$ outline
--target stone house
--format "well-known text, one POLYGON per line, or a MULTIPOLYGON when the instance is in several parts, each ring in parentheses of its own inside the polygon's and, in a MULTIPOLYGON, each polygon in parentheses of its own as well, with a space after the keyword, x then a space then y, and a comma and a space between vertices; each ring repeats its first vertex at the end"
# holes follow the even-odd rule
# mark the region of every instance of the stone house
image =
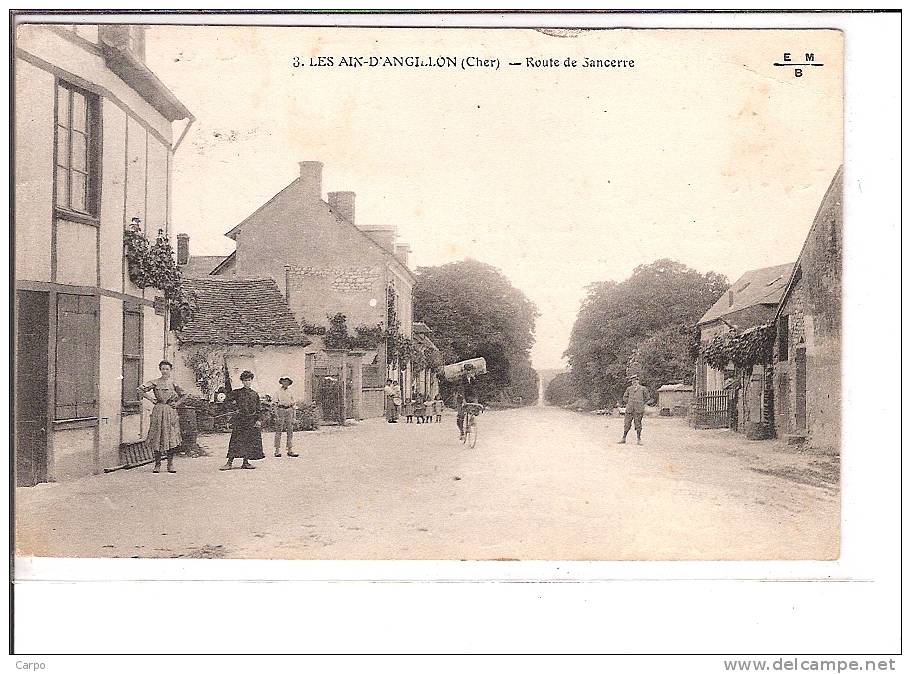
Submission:
POLYGON ((119 444, 142 439, 148 428, 149 406, 143 406, 135 389, 145 380, 158 375, 158 362, 166 356, 167 314, 159 291, 135 287, 126 272, 123 229, 138 217, 150 238, 169 230, 172 156, 194 117, 145 64, 144 27, 123 25, 17 25, 14 37, 14 72, 15 194, 13 199, 15 242, 15 461, 18 486, 94 474, 119 464, 119 444))
POLYGON ((843 170, 840 166, 825 194, 784 292, 775 316, 776 338, 773 350, 774 374, 774 415, 777 434, 794 441, 807 441, 811 446, 836 449, 840 446, 841 392, 841 354, 842 208, 843 170))
MULTIPOLYGON (((189 255, 189 240, 185 235, 178 238, 178 257, 186 276, 208 276, 240 279, 258 277, 274 279, 299 323, 304 326, 326 327, 328 315, 345 314, 350 332, 360 327, 387 326, 388 309, 391 304, 403 335, 412 338, 412 291, 416 279, 408 266, 409 247, 398 240, 395 226, 355 224, 355 192, 331 192, 323 199, 321 161, 300 161, 298 177, 226 234, 235 242, 235 252, 219 259, 189 255)), ((400 372, 386 367, 385 345, 381 344, 360 356, 368 370, 361 374, 368 385, 365 404, 371 416, 383 414, 382 383, 386 377, 401 378, 404 390, 410 390, 412 383, 410 363, 400 372)), ((314 357, 314 367, 318 370, 330 367, 330 354, 320 349, 314 357)))
MULTIPOLYGON (((732 363, 723 371, 712 368, 701 354, 696 361, 694 401, 697 408, 694 412, 698 424, 708 426, 727 426, 732 418, 730 405, 736 405, 737 430, 759 434, 759 424, 771 425, 771 419, 765 404, 766 370, 763 366, 755 366, 751 372, 738 372, 732 363), (697 409, 706 405, 712 408, 708 418, 701 419, 697 409)), ((747 271, 710 307, 697 324, 701 345, 710 342, 715 336, 724 335, 732 330, 741 333, 772 321, 794 265, 790 263, 747 271)))

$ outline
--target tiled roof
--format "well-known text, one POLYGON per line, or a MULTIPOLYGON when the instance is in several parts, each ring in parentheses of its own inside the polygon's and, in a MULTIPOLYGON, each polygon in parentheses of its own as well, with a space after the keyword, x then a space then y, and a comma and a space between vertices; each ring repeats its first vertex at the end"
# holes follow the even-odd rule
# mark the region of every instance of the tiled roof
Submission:
POLYGON ((197 255, 195 256, 190 256, 186 265, 180 265, 180 270, 183 278, 187 279, 204 277, 209 275, 219 264, 225 260, 227 256, 205 256, 197 255))
POLYGON ((794 263, 780 265, 748 271, 739 278, 712 306, 699 321, 700 324, 715 320, 729 314, 760 304, 777 305, 789 280, 794 263), (730 289, 734 291, 733 304, 730 303, 729 294, 730 289))
POLYGON ((273 345, 309 345, 310 341, 302 332, 286 302, 273 279, 258 279, 240 280, 210 277, 194 279, 184 279, 183 286, 196 293, 197 310, 192 319, 178 334, 182 342, 218 344, 273 345))

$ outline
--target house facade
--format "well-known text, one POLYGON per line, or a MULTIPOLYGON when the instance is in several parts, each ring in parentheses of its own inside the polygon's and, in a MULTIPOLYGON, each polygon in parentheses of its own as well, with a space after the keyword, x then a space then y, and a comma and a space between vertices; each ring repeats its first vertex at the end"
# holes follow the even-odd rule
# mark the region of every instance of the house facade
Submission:
MULTIPOLYGON (((298 177, 244 220, 225 234, 235 242, 235 252, 218 260, 189 255, 189 239, 180 237, 177 256, 190 275, 241 279, 257 277, 273 278, 302 327, 325 328, 330 316, 340 313, 345 315, 350 332, 359 327, 387 326, 390 313, 394 314, 402 335, 412 338, 412 295, 415 278, 408 266, 409 247, 398 240, 396 226, 358 225, 355 219, 355 192, 329 192, 323 200, 321 161, 300 161, 298 177)), ((382 415, 382 386, 383 376, 401 379, 405 391, 412 387, 411 365, 407 364, 399 370, 386 367, 385 345, 381 344, 362 355, 363 362, 371 369, 364 374, 369 382, 370 415, 382 415)), ((329 368, 330 355, 325 349, 314 355, 314 368, 329 368)), ((320 336, 316 330, 311 338, 320 336)))
POLYGON ((841 410, 841 296, 842 274, 842 209, 843 169, 839 168, 825 194, 784 293, 775 317, 776 337, 773 349, 774 375, 774 412, 777 435, 798 441, 806 441, 812 446, 837 449, 840 444, 841 410))
POLYGON ((177 132, 188 128, 194 117, 145 65, 144 27, 120 25, 96 26, 24 25, 16 27, 14 70, 15 195, 14 199, 16 320, 15 373, 16 469, 19 486, 92 474, 119 463, 119 444, 141 439, 148 428, 149 406, 144 409, 135 388, 158 373, 157 363, 166 355, 166 310, 159 292, 132 285, 124 262, 124 229, 136 217, 153 241, 158 231, 169 232, 171 167, 177 132))
MULTIPOLYGON (((694 420, 697 425, 712 427, 727 426, 735 420, 737 430, 758 434, 760 425, 771 426, 770 409, 765 403, 767 384, 765 367, 757 365, 749 372, 738 371, 731 362, 723 371, 710 366, 702 354, 697 357, 694 393, 694 420)), ((714 303, 697 324, 700 343, 705 345, 717 336, 723 336, 732 331, 742 333, 773 321, 777 307, 794 266, 792 263, 747 271, 714 303)))

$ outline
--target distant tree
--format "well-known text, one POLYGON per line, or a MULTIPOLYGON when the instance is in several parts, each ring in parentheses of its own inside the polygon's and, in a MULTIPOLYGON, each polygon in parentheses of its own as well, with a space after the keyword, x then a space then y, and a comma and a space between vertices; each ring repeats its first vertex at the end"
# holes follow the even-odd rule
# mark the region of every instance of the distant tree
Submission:
POLYGON ((657 393, 657 389, 662 385, 675 381, 689 383, 693 377, 695 365, 690 353, 691 337, 690 330, 676 326, 661 331, 644 340, 635 350, 631 359, 638 364, 641 383, 648 388, 653 396, 657 393))
POLYGON ((509 373, 510 379, 510 383, 505 391, 508 401, 514 404, 520 403, 524 405, 529 405, 537 402, 538 394, 538 374, 528 363, 519 363, 513 365, 509 373))
POLYGON ((529 354, 534 341, 535 320, 538 315, 535 305, 497 269, 487 264, 470 259, 432 267, 421 267, 416 270, 417 280, 413 295, 415 320, 424 322, 433 329, 432 339, 439 349, 443 362, 450 363, 474 357, 485 357, 489 373, 478 380, 479 394, 483 400, 500 400, 505 396, 514 402, 519 397, 528 404, 536 400, 537 375, 531 369, 529 354))
POLYGON ((549 383, 545 391, 545 401, 553 405, 562 406, 568 406, 580 398, 580 396, 575 389, 572 377, 569 372, 564 372, 556 375, 549 383))
POLYGON ((628 279, 620 283, 610 281, 591 284, 577 316, 565 354, 570 364, 572 381, 577 392, 597 406, 606 407, 618 401, 625 389, 627 373, 632 361, 643 382, 654 394, 656 388, 672 379, 688 380, 692 373, 692 364, 689 358, 692 326, 729 286, 725 276, 712 272, 702 274, 676 261, 661 259, 650 264, 637 267, 628 279))

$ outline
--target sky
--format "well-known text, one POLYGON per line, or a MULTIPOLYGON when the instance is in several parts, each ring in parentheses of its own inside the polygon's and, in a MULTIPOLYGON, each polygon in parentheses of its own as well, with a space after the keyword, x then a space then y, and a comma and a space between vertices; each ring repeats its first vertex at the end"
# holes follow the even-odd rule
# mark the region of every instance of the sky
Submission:
POLYGON ((410 267, 444 264, 470 257, 496 266, 539 307, 532 361, 538 368, 562 368, 572 326, 588 283, 627 278, 636 266, 668 256, 702 272, 717 271, 733 281, 746 270, 795 261, 828 184, 842 160, 842 34, 836 31, 714 30, 601 30, 559 37, 528 29, 411 29, 158 26, 147 31, 146 62, 197 118, 174 157, 171 228, 191 235, 191 254, 228 254, 234 243, 222 235, 297 177, 299 160, 323 161, 323 191, 356 191, 356 220, 362 224, 393 224, 412 248, 410 267), (499 68, 355 68, 338 65, 342 56, 476 57, 500 60, 499 68), (798 79, 792 67, 775 66, 787 51, 796 62, 812 51, 819 66, 806 68, 798 79), (632 68, 580 68, 585 58, 635 60, 632 68), (557 59, 559 67, 508 66, 526 59, 557 59), (333 56, 332 67, 311 67, 310 59, 333 56), (577 60, 577 67, 564 67, 567 58, 577 60))

